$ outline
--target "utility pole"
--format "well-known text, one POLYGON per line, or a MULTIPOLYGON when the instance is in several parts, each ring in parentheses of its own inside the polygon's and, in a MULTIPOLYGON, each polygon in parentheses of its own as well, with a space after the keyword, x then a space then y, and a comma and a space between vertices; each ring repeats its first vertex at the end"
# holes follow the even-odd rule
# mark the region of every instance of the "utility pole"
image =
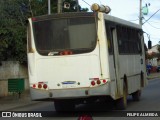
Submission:
POLYGON ((140 0, 140 4, 139 13, 139 23, 142 27, 142 17, 143 19, 142 12, 142 0, 140 0))
POLYGON ((76 0, 77 12, 79 12, 79 2, 80 1, 76 0))
POLYGON ((51 2, 52 1, 48 0, 48 13, 50 16, 51 12, 51 2))
POLYGON ((58 13, 62 13, 62 0, 58 0, 58 5, 57 3, 58 8, 57 11, 58 13))
POLYGON ((29 0, 29 7, 32 18, 33 17, 33 13, 31 5, 31 0, 29 0))

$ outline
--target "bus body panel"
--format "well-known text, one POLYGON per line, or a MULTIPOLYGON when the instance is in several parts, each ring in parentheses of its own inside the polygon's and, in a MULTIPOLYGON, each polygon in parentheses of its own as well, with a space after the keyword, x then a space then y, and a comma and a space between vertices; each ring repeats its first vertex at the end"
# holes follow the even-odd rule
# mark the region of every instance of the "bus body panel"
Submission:
MULTIPOLYGON (((138 25, 121 19, 111 16, 101 13, 100 12, 98 16, 103 25, 100 27, 104 27, 105 24, 104 21, 114 22, 113 23, 110 27, 113 37, 112 35, 113 43, 114 55, 111 55, 107 54, 107 57, 105 54, 101 55, 104 57, 105 55, 108 59, 109 66, 109 70, 108 75, 111 82, 110 83, 110 94, 114 100, 115 99, 120 98, 123 94, 124 76, 128 77, 127 78, 127 90, 128 94, 134 93, 135 91, 140 90, 142 89, 141 82, 142 82, 141 77, 141 72, 144 73, 144 86, 148 85, 147 84, 145 66, 145 59, 144 54, 145 56, 144 45, 143 35, 140 40, 141 45, 142 53, 136 54, 128 54, 124 55, 119 53, 118 43, 117 32, 117 25, 125 26, 126 27, 135 29, 139 30, 143 29, 138 25)), ((110 32, 104 29, 99 35, 102 36, 106 36, 106 39, 104 37, 100 37, 106 40, 107 41, 109 39, 107 35, 104 35, 104 32, 110 32)), ((103 47, 105 45, 100 44, 100 48, 102 49, 104 48, 108 49, 108 43, 104 44, 107 46, 103 47)), ((108 64, 104 64, 104 66, 106 65, 108 64)))
POLYGON ((120 97, 121 96, 117 95, 117 88, 116 81, 115 70, 113 56, 111 56, 109 55, 108 46, 107 38, 106 34, 107 32, 104 24, 105 24, 104 14, 103 13, 99 13, 98 16, 98 37, 100 49, 100 59, 102 67, 102 75, 108 78, 109 84, 109 96, 110 96, 114 99, 116 99, 120 97))
POLYGON ((109 85, 108 83, 106 84, 98 87, 90 88, 79 88, 73 89, 75 88, 71 89, 65 89, 57 90, 59 89, 53 90, 51 89, 46 91, 42 90, 33 89, 33 88, 30 89, 31 93, 31 96, 32 100, 45 100, 47 101, 49 99, 54 99, 52 100, 59 99, 74 99, 87 98, 99 96, 105 96, 110 94, 109 91, 109 85))
POLYGON ((125 74, 127 76, 128 86, 128 92, 129 94, 135 92, 135 90, 139 90, 141 88, 140 83, 141 83, 140 81, 141 77, 139 76, 142 74, 140 74, 142 70, 141 69, 141 63, 140 59, 141 59, 140 55, 131 55, 133 56, 125 55, 120 55, 119 58, 120 62, 121 60, 120 67, 120 74, 121 78, 123 78, 125 74), (125 62, 124 60, 125 58, 125 62))
POLYGON ((44 81, 48 82, 49 88, 50 89, 63 89, 69 87, 69 88, 89 87, 91 84, 91 78, 100 78, 100 74, 99 57, 95 54, 89 54, 87 55, 80 55, 76 56, 76 55, 67 56, 63 56, 46 58, 41 58, 36 60, 37 72, 36 74, 38 82, 39 81, 44 81), (71 84, 64 83, 63 85, 63 82, 68 82, 71 81, 76 83, 69 85, 71 84))

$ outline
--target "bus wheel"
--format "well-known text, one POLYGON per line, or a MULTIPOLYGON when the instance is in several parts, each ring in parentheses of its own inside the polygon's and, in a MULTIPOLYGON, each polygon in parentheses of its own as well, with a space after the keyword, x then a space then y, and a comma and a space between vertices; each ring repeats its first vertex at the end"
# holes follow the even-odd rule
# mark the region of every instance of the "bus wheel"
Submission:
POLYGON ((139 101, 141 96, 141 90, 139 90, 137 91, 133 93, 132 92, 132 97, 134 101, 139 101))
POLYGON ((127 90, 126 85, 124 85, 123 92, 123 97, 117 100, 116 101, 116 108, 119 110, 125 110, 127 106, 127 90))
POLYGON ((56 112, 63 112, 70 111, 74 111, 75 107, 75 104, 73 102, 67 101, 55 101, 54 104, 56 112))

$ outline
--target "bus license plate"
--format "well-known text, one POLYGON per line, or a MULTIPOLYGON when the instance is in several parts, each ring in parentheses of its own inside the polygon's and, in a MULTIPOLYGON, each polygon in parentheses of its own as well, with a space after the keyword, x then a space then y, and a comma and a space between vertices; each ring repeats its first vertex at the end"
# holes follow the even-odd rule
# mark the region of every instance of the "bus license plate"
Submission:
POLYGON ((62 82, 62 88, 72 88, 76 87, 76 82, 70 81, 66 81, 68 82, 62 82))

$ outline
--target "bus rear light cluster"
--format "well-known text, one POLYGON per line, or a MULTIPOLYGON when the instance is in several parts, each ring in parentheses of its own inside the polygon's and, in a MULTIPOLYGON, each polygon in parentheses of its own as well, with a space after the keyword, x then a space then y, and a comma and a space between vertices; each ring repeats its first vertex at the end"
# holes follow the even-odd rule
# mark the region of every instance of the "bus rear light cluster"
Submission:
POLYGON ((43 83, 38 82, 40 83, 36 84, 34 84, 33 83, 32 88, 34 88, 37 89, 35 88, 40 89, 47 89, 48 87, 48 85, 43 83))
POLYGON ((99 85, 101 85, 107 83, 107 80, 103 79, 105 80, 92 80, 91 83, 92 86, 99 85))

